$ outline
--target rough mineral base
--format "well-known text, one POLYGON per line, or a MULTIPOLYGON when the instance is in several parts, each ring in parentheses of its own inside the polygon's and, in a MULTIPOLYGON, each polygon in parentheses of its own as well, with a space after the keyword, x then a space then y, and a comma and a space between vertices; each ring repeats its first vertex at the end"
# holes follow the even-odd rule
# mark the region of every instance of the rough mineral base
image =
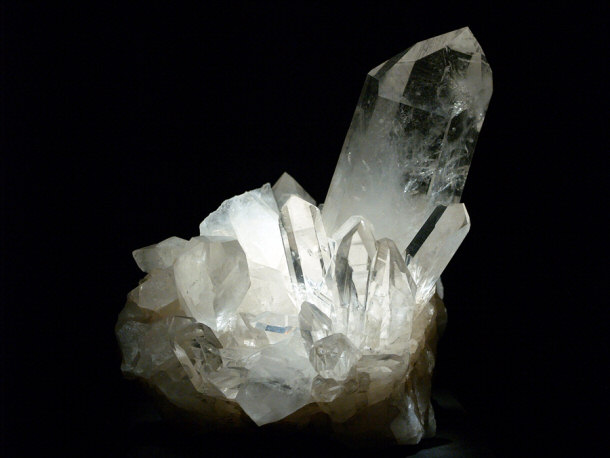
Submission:
POLYGON ((419 43, 369 71, 322 210, 294 179, 285 173, 277 182, 226 200, 200 224, 200 235, 187 240, 175 237, 133 252, 137 265, 147 275, 130 294, 115 328, 123 355, 122 370, 126 375, 143 379, 174 405, 211 423, 235 426, 250 424, 263 425, 281 421, 305 424, 322 413, 337 434, 389 437, 400 443, 416 443, 435 432, 435 420, 430 398, 437 337, 444 324, 445 310, 437 291, 441 274, 470 229, 469 217, 463 204, 458 204, 492 90, 492 75, 481 48, 467 27, 419 43))

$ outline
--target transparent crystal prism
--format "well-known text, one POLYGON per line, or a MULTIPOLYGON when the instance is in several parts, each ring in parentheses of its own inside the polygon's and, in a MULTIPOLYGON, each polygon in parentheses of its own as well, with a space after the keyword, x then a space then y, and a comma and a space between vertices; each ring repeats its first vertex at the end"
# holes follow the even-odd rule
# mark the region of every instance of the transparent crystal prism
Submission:
POLYGON ((295 290, 295 296, 299 302, 309 300, 329 316, 332 312, 332 299, 324 281, 331 264, 331 256, 329 242, 322 221, 320 211, 316 206, 297 196, 291 195, 281 209, 281 229, 290 273, 295 290))
POLYGON ((475 147, 492 91, 491 71, 480 46, 467 27, 417 44, 370 71, 366 80, 325 201, 322 214, 326 230, 332 233, 352 215, 363 215, 374 225, 377 237, 393 239, 400 250, 404 250, 435 207, 459 201, 475 147))
POLYGON ((366 321, 364 332, 365 338, 365 345, 370 348, 383 349, 400 337, 408 341, 410 337, 411 323, 415 309, 414 283, 403 258, 393 241, 386 239, 381 239, 377 245, 377 253, 371 268, 368 290, 366 321))

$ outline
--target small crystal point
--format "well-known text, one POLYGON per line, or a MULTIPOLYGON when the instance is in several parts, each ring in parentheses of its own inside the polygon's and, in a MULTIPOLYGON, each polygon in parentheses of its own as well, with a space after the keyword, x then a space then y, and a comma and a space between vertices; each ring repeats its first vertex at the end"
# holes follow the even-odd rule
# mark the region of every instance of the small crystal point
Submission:
POLYGON ((186 245, 187 241, 178 237, 171 237, 157 244, 135 250, 133 256, 139 268, 144 272, 149 273, 156 269, 164 269, 173 265, 174 261, 182 251, 186 245))
POLYGON ((339 381, 347 378, 360 356, 359 351, 344 334, 334 334, 315 342, 310 351, 310 360, 313 366, 322 378, 333 379, 339 381))
MULTIPOLYGON (((359 216, 352 216, 334 233, 332 238, 336 244, 335 263, 335 278, 338 284, 344 289, 351 280, 356 290, 360 303, 364 304, 364 297, 366 290, 369 268, 377 250, 371 224, 365 219, 359 216)), ((345 298, 350 295, 344 290, 339 292, 344 303, 349 302, 345 298)))
POLYGON ((480 46, 467 27, 419 43, 369 72, 327 195, 322 212, 325 226, 331 234, 353 214, 363 215, 374 225, 377 237, 393 239, 402 252, 437 205, 446 205, 459 201, 492 90, 491 71, 480 46))
POLYGON ((304 302, 299 313, 299 324, 301 335, 305 343, 311 346, 317 341, 331 334, 333 328, 331 319, 314 305, 308 302, 304 302))
POLYGON ((366 345, 372 348, 384 348, 391 344, 400 337, 408 341, 415 307, 413 282, 404 260, 393 241, 386 239, 378 240, 377 254, 372 264, 367 294, 366 309, 366 321, 364 331, 366 345))
POLYGON ((313 205, 317 205, 315 201, 305 190, 292 176, 285 172, 284 172, 272 188, 278 207, 280 209, 293 194, 300 197, 313 205))

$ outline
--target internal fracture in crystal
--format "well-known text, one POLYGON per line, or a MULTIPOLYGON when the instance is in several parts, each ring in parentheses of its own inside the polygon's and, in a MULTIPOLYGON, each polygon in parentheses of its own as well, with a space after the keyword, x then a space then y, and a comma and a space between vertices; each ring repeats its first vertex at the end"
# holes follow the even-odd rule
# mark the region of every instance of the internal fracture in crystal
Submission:
POLYGON ((445 309, 436 290, 442 273, 469 230, 470 220, 464 204, 458 204, 492 90, 491 72, 482 50, 469 29, 465 28, 418 43, 369 72, 350 127, 323 208, 286 172, 276 183, 230 198, 200 223, 200 234, 187 241, 176 236, 133 252, 137 265, 147 275, 129 295, 126 303, 115 328, 123 354, 122 370, 126 375, 140 378, 158 389, 171 403, 208 421, 230 425, 265 424, 281 421, 304 423, 321 411, 329 417, 336 432, 354 437, 363 432, 393 437, 398 443, 414 443, 435 433, 435 420, 430 398, 436 341, 445 319, 445 309))
POLYGON ((376 237, 393 239, 400 250, 404 250, 435 207, 459 201, 468 172, 476 142, 492 92, 491 70, 480 46, 467 27, 418 43, 370 71, 367 77, 324 204, 323 219, 327 231, 332 233, 351 215, 363 215, 375 226, 376 237))

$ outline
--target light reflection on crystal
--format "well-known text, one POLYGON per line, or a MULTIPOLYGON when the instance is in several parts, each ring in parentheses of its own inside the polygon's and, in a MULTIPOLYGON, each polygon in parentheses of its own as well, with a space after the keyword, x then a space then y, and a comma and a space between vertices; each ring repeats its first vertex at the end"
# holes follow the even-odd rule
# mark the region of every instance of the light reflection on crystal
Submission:
POLYGON ((373 429, 383 436, 392 434, 399 443, 414 443, 435 432, 435 419, 430 400, 436 341, 445 319, 440 276, 468 232, 470 221, 464 205, 458 203, 491 92, 491 74, 481 48, 467 28, 421 42, 369 72, 322 211, 311 197, 289 174, 283 174, 273 187, 268 184, 225 201, 200 224, 200 235, 187 240, 174 237, 133 252, 137 265, 147 276, 131 293, 115 328, 123 354, 122 372, 146 380, 179 407, 219 423, 243 425, 245 416, 258 425, 298 418, 301 423, 318 411, 328 415, 336 428, 355 436, 373 429))

